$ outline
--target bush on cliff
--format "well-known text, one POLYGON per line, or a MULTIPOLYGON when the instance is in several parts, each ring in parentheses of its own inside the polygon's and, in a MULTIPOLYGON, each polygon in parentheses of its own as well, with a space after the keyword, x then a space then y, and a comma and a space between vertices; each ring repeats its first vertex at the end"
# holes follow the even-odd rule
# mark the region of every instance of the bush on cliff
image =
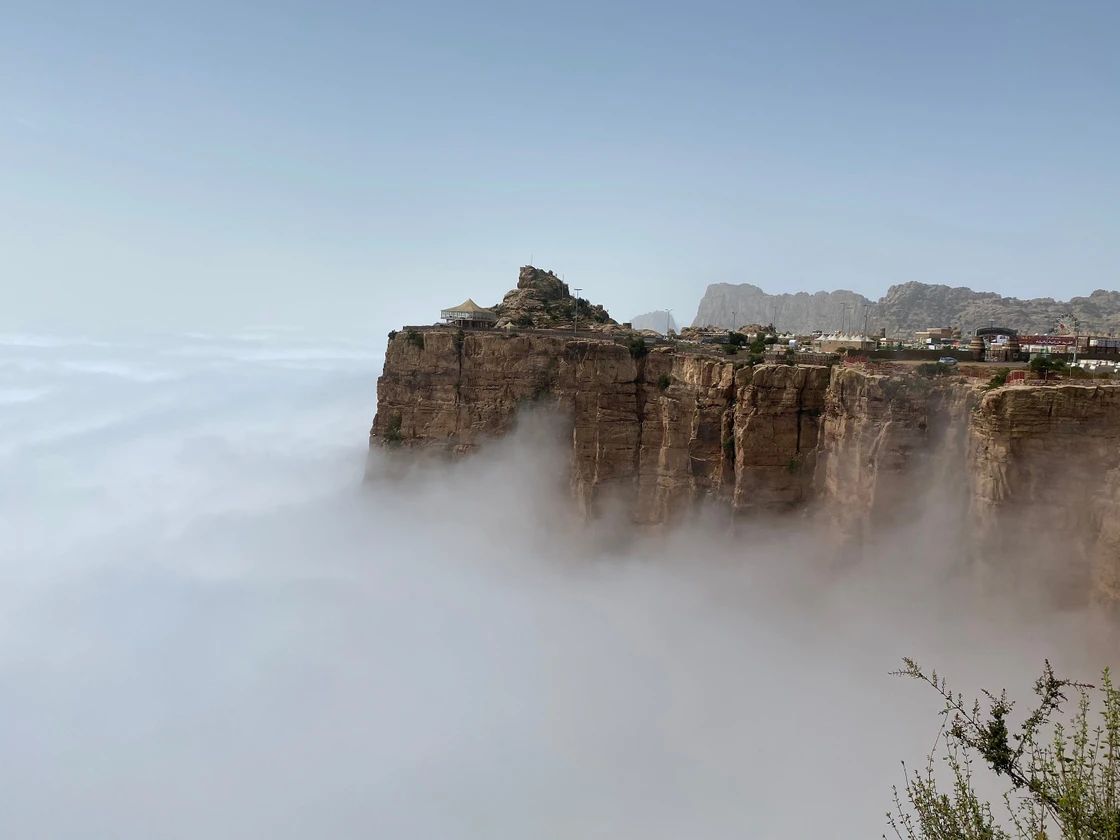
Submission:
POLYGON ((394 446, 400 444, 404 438, 401 430, 402 424, 402 419, 400 415, 392 415, 388 422, 383 437, 386 444, 394 446))
POLYGON ((1120 837, 1120 691, 1115 688, 1106 668, 1097 687, 1056 677, 1048 662, 1034 688, 1038 700, 1015 727, 1012 723, 1013 702, 1003 693, 984 692, 985 700, 968 703, 935 672, 927 673, 909 658, 897 674, 919 680, 934 689, 943 700, 941 732, 923 771, 906 771, 904 791, 894 790, 894 808, 887 816, 890 827, 899 840, 1116 840, 1120 837), (976 792, 972 774, 978 765, 1009 789, 1004 794, 1006 818, 998 819, 992 805, 976 792), (935 771, 939 749, 951 783, 944 790, 935 771), (1072 700, 1076 709, 1067 714, 1064 707, 1072 700))
POLYGON ((748 338, 745 334, 734 331, 728 332, 728 343, 736 347, 744 346, 750 343, 748 338))
POLYGON ((667 374, 661 374, 658 379, 658 386, 659 390, 664 392, 669 388, 671 383, 671 377, 667 374))
POLYGON ((991 390, 1006 384, 1008 375, 1010 374, 1010 368, 1000 368, 990 379, 988 383, 985 387, 986 390, 991 390))
POLYGON ((920 376, 929 377, 944 376, 949 370, 948 366, 939 362, 931 362, 918 365, 915 370, 920 376))
POLYGON ((633 336, 628 341, 626 345, 631 355, 634 359, 640 359, 647 355, 649 351, 642 336, 633 336))
POLYGON ((1034 373, 1043 375, 1044 377, 1051 372, 1060 373, 1066 370, 1066 362, 1060 358, 1044 355, 1038 355, 1030 360, 1029 367, 1034 373))
POLYGON ((424 348, 424 337, 422 333, 416 330, 409 329, 406 333, 406 340, 411 344, 421 350, 424 348))

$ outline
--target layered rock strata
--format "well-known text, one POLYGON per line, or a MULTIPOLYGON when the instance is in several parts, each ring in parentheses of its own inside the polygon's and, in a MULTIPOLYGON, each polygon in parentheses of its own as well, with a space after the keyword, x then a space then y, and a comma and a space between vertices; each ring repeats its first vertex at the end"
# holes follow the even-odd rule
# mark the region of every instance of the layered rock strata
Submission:
POLYGON ((636 344, 548 331, 513 333, 417 329, 397 333, 388 345, 370 446, 428 450, 461 456, 510 431, 524 407, 544 404, 560 411, 570 448, 569 483, 579 512, 592 517, 609 504, 622 504, 636 523, 655 524, 673 522, 708 500, 742 515, 801 512, 827 522, 840 543, 864 543, 887 531, 934 517, 947 554, 1006 557, 1039 549, 1064 552, 1070 568, 1095 582, 1096 591, 1120 596, 1120 524, 1120 386, 1011 386, 988 391, 962 377, 933 381, 914 375, 877 375, 854 368, 747 364, 735 359, 659 347, 644 351, 636 344), (966 544, 957 538, 964 531, 977 536, 966 544))

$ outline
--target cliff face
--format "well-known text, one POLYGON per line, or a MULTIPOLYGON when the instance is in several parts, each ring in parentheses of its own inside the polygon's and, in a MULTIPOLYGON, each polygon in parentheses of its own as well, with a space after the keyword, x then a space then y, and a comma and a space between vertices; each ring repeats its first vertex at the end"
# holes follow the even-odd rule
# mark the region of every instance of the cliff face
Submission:
POLYGON ((970 476, 973 520, 983 555, 994 557, 1034 557, 1044 553, 1056 559, 1064 584, 1076 591, 1088 580, 1111 598, 1118 598, 1117 584, 1120 577, 1120 530, 1115 523, 1120 506, 1120 386, 1065 385, 1045 388, 1002 388, 987 394, 980 403, 970 430, 970 476))
POLYGON ((706 500, 745 516, 803 511, 832 530, 838 547, 865 545, 893 527, 904 528, 934 512, 944 518, 946 551, 990 565, 997 574, 1017 558, 1055 551, 1070 572, 1065 581, 1092 580, 1098 594, 1120 598, 1120 527, 1114 514, 1120 501, 1120 386, 1005 387, 989 392, 964 381, 937 383, 915 376, 872 375, 853 368, 771 365, 750 367, 734 360, 658 347, 644 354, 607 338, 577 338, 559 331, 516 334, 429 329, 399 332, 389 342, 370 445, 464 454, 511 430, 521 409, 540 404, 559 410, 570 438, 569 482, 578 511, 590 517, 617 503, 639 524, 669 523, 693 511, 706 500))
POLYGON ((872 311, 874 303, 858 293, 842 290, 829 292, 768 294, 758 287, 750 284, 738 284, 719 283, 709 285, 700 302, 693 326, 716 326, 729 329, 736 329, 745 324, 773 324, 779 329, 797 332, 808 332, 812 330, 835 331, 844 328, 854 331, 862 331, 865 315, 872 311))

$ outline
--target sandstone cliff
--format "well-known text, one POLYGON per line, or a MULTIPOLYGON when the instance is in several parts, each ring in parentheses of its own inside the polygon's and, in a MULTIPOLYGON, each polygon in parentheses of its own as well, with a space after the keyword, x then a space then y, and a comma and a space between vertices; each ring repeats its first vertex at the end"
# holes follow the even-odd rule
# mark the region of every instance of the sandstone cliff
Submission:
POLYGON ((1041 555, 1055 560, 1038 566, 1061 570, 1049 584, 1068 589, 1073 597, 1091 579, 1099 590, 1116 600, 1120 557, 1120 531, 1116 524, 1120 500, 1120 386, 1069 385, 1054 387, 998 388, 980 402, 970 429, 970 477, 973 521, 982 554, 998 557, 1013 556, 1036 562, 1041 555))
POLYGON ((738 360, 662 346, 648 351, 607 337, 589 338, 553 331, 511 333, 429 328, 402 331, 389 340, 370 446, 464 455, 511 430, 523 408, 547 405, 563 418, 571 454, 567 476, 577 511, 593 517, 612 504, 622 506, 636 523, 663 524, 688 516, 706 501, 743 516, 798 513, 827 524, 838 548, 863 546, 895 528, 906 528, 933 512, 942 516, 945 550, 964 561, 989 563, 997 580, 1017 558, 1061 557, 1064 585, 1081 592, 1077 580, 1092 581, 1098 593, 1120 599, 1120 530, 1115 513, 1120 503, 1120 386, 1003 387, 989 392, 963 379, 932 381, 917 376, 877 375, 852 368, 746 364, 738 360))

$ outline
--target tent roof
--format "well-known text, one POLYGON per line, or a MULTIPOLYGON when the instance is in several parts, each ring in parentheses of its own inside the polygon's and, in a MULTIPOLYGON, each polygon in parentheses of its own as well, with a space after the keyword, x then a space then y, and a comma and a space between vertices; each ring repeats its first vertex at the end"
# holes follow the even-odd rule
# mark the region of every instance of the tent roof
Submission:
POLYGON ((493 314, 491 310, 479 306, 471 299, 469 298, 458 306, 449 307, 444 310, 445 311, 480 313, 493 314))

